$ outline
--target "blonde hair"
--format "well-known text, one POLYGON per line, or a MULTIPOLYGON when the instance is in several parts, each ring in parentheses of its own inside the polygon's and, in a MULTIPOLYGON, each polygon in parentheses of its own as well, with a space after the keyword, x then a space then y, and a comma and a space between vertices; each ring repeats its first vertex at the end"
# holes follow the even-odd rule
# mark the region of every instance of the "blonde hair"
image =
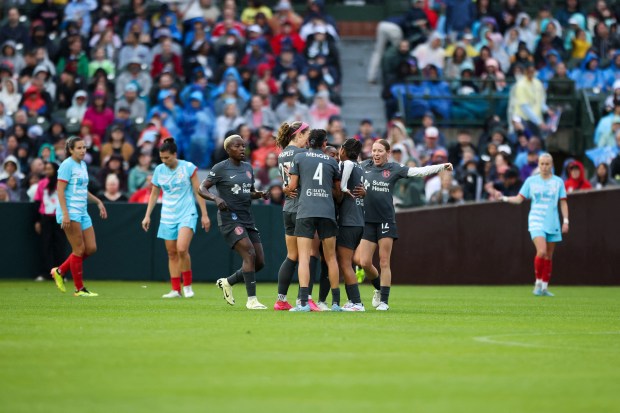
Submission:
POLYGON ((553 163, 553 158, 551 154, 547 152, 543 152, 539 157, 539 160, 543 158, 549 158, 552 163, 553 163))
POLYGON ((236 135, 231 135, 227 137, 224 141, 224 149, 227 150, 232 143, 232 141, 238 138, 243 140, 243 139, 240 135, 234 134, 236 135))

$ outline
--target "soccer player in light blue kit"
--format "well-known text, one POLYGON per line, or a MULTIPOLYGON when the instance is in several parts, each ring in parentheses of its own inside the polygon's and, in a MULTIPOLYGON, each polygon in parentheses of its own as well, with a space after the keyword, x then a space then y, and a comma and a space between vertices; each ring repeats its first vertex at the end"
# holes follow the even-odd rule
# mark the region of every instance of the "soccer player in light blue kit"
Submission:
POLYGON ((528 219, 528 229, 536 249, 536 256, 534 262, 536 280, 533 294, 537 296, 554 296, 548 289, 552 268, 552 258, 556 243, 562 241, 562 234, 568 233, 569 226, 567 198, 564 184, 561 178, 553 175, 552 169, 553 161, 550 154, 546 153, 539 157, 539 168, 540 174, 527 178, 517 196, 507 197, 496 192, 496 196, 504 202, 515 204, 520 204, 526 199, 531 199, 532 203, 528 219), (562 226, 560 224, 557 207, 559 201, 563 220, 562 226))
POLYGON ((198 218, 195 201, 199 204, 201 211, 201 226, 207 233, 210 228, 210 221, 207 212, 205 201, 198 195, 199 183, 196 172, 198 168, 190 162, 177 159, 177 147, 173 137, 164 140, 159 150, 162 163, 156 167, 152 180, 152 189, 145 216, 142 222, 143 230, 148 231, 150 224, 150 216, 161 191, 163 191, 162 211, 158 233, 158 238, 164 239, 167 252, 172 289, 169 293, 163 295, 162 298, 181 298, 181 276, 183 279, 183 293, 186 298, 193 298, 191 262, 189 251, 189 247, 194 234, 198 218))
POLYGON ((62 163, 58 171, 58 179, 57 190, 59 206, 56 210, 56 219, 63 229, 72 248, 72 252, 65 262, 58 267, 52 269, 50 273, 60 291, 66 292, 63 278, 70 269, 75 286, 75 296, 86 297, 98 296, 98 294, 90 291, 85 288, 82 281, 83 269, 83 260, 95 253, 97 249, 95 235, 91 219, 87 211, 87 203, 89 199, 98 205, 101 218, 107 219, 107 212, 103 203, 88 191, 89 178, 86 164, 83 160, 86 153, 86 146, 82 138, 73 136, 67 140, 65 149, 68 156, 62 163))

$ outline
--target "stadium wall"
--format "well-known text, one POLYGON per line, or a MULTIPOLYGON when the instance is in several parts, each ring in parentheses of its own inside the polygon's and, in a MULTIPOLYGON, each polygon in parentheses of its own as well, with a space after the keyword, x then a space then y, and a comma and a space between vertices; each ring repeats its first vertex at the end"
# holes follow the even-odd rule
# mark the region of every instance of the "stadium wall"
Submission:
MULTIPOLYGON (((398 283, 409 284, 466 284, 489 285, 532 283, 533 279, 533 259, 536 253, 527 229, 527 217, 530 205, 528 201, 519 206, 497 203, 470 204, 435 208, 421 208, 397 214, 399 239, 395 244, 392 260, 393 280, 398 283)), ((620 285, 620 189, 610 189, 569 194, 568 200, 570 221, 570 231, 555 251, 552 279, 553 284, 580 285, 620 285)))
MULTIPOLYGON (((532 282, 534 249, 527 230, 528 202, 519 206, 496 203, 482 203, 444 207, 415 209, 397 214, 399 239, 395 244, 392 262, 394 284, 477 284, 482 285, 523 284, 532 282)), ((553 275, 553 284, 582 285, 620 285, 620 189, 576 193, 569 196, 570 232, 556 250, 553 275)), ((96 207, 92 204, 89 211, 94 222, 99 252, 85 262, 86 279, 145 280, 167 280, 167 257, 163 242, 155 237, 161 206, 156 207, 152 215, 153 227, 147 234, 140 227, 146 206, 135 204, 107 204, 109 219, 103 222, 97 215, 96 207)), ((3 266, 1 278, 33 278, 44 271, 40 258, 40 244, 33 225, 36 212, 33 204, 0 203, 0 255, 3 266)), ((239 268, 241 260, 226 245, 216 226, 215 208, 210 204, 209 212, 213 227, 209 233, 198 230, 190 249, 195 280, 212 281, 239 268)), ((266 266, 257 276, 259 281, 276 281, 278 268, 285 256, 284 235, 280 208, 271 206, 255 206, 253 210, 262 237, 266 258, 266 266)))

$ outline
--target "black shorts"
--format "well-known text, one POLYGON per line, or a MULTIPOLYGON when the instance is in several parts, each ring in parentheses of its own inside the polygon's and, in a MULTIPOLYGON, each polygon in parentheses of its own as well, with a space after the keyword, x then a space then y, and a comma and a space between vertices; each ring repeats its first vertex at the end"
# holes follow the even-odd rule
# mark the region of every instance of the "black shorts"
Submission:
POLYGON ((359 244, 362 238, 364 231, 364 227, 352 226, 340 226, 339 229, 336 242, 338 247, 343 247, 351 250, 355 250, 359 244))
POLYGON ((321 240, 337 236, 338 232, 338 227, 336 221, 328 218, 299 218, 296 220, 295 233, 295 237, 314 238, 315 231, 321 240))
POLYGON ((396 225, 395 223, 369 223, 367 222, 364 227, 362 239, 367 240, 374 243, 378 243, 378 240, 385 238, 391 238, 395 240, 398 239, 398 235, 396 225))
POLYGON ((295 236, 296 219, 297 213, 295 212, 283 212, 283 218, 285 231, 285 235, 290 236, 295 236))
POLYGON ((260 235, 258 231, 255 227, 251 226, 245 226, 241 224, 227 224, 229 225, 220 226, 220 231, 226 242, 230 247, 232 249, 238 241, 244 238, 249 238, 252 244, 261 243, 260 235))

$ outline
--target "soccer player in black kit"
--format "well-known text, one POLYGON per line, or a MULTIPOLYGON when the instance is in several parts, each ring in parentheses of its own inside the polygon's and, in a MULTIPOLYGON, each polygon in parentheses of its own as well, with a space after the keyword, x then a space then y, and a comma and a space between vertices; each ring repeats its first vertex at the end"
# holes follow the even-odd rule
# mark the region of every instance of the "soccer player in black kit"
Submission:
POLYGON ((409 177, 422 177, 437 173, 444 170, 452 170, 452 164, 447 163, 416 168, 388 161, 390 154, 390 145, 384 138, 372 143, 372 158, 362 163, 367 194, 364 200, 365 214, 365 224, 363 236, 360 245, 360 261, 368 279, 370 279, 375 289, 372 301, 373 307, 380 311, 385 311, 389 309, 388 303, 391 283, 391 271, 390 264, 393 242, 398 238, 393 201, 393 190, 396 183, 399 179, 409 177), (379 272, 371 261, 378 244, 379 248, 380 267, 381 271, 379 278, 379 272))
POLYGON ((268 198, 268 193, 255 190, 253 170, 250 164, 244 161, 246 156, 245 147, 245 141, 238 135, 231 135, 225 139, 224 146, 229 158, 213 166, 207 178, 202 182, 199 193, 202 198, 215 202, 218 208, 218 224, 220 231, 228 244, 240 255, 243 261, 241 268, 229 277, 218 279, 216 285, 221 288, 225 299, 230 305, 234 305, 235 301, 232 293, 232 286, 238 282, 245 281, 248 298, 246 308, 253 310, 259 310, 268 308, 259 302, 256 296, 256 288, 255 273, 264 267, 264 254, 259 232, 256 228, 251 210, 251 199, 268 198), (212 186, 216 186, 219 196, 214 195, 209 190, 212 186))
POLYGON ((334 193, 337 199, 341 196, 339 184, 339 169, 337 163, 327 155, 323 151, 327 143, 327 132, 321 128, 310 131, 309 142, 309 150, 295 155, 289 172, 290 176, 289 190, 298 190, 299 198, 299 207, 296 218, 295 233, 297 237, 299 260, 298 272, 300 287, 300 303, 289 311, 310 312, 308 300, 310 273, 310 257, 313 237, 316 232, 321 240, 323 248, 324 257, 328 267, 329 277, 332 290, 332 311, 342 311, 340 304, 339 274, 336 256, 336 237, 338 233, 334 200, 334 193))

